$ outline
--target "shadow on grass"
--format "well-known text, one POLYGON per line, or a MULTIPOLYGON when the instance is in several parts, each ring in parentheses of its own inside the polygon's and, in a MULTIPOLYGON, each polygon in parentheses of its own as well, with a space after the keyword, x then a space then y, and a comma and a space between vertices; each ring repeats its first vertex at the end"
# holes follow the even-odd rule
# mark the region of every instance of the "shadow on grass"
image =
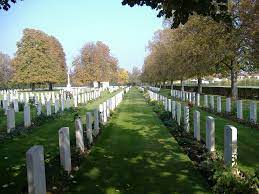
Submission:
POLYGON ((93 148, 89 156, 85 159, 76 175, 75 184, 70 187, 70 193, 89 193, 93 194, 98 193, 128 193, 132 194, 136 193, 155 193, 159 194, 164 193, 208 193, 208 186, 205 181, 192 164, 188 157, 183 153, 175 140, 152 111, 151 107, 145 104, 142 96, 136 91, 131 91, 118 110, 103 131, 97 143, 93 148))

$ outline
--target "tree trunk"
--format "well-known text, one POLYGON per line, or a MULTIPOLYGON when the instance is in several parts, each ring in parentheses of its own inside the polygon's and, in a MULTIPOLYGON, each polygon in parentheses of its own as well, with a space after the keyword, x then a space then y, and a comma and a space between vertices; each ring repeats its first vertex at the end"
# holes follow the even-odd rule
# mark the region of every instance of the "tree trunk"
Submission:
POLYGON ((200 95, 202 92, 202 81, 201 77, 198 77, 198 91, 197 91, 200 95))
POLYGON ((184 86, 182 78, 181 81, 181 91, 184 91, 184 86))
POLYGON ((171 90, 173 90, 173 80, 171 80, 171 90))
POLYGON ((35 91, 35 83, 32 83, 31 86, 32 91, 35 91))
MULTIPOLYGON (((236 99, 238 98, 238 94, 237 81, 237 73, 232 66, 231 71, 231 94, 232 98, 236 99)), ((231 63, 233 63, 232 61, 231 63)))
POLYGON ((49 90, 52 91, 53 90, 53 86, 52 83, 49 83, 49 90))

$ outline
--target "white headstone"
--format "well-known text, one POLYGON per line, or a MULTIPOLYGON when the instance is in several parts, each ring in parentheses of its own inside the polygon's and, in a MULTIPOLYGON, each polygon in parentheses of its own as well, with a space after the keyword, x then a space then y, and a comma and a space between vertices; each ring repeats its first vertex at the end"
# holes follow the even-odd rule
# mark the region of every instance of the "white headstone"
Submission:
POLYGON ((99 133, 99 128, 100 130, 99 123, 99 110, 98 109, 94 109, 94 120, 95 118, 94 122, 94 126, 93 135, 96 137, 99 133))
POLYGON ((254 123, 258 122, 257 121, 257 103, 255 101, 251 101, 250 104, 250 121, 254 123))
POLYGON ((210 97, 210 109, 213 110, 214 110, 214 96, 212 94, 210 97))
POLYGON ((84 143, 83 128, 82 123, 80 118, 77 118, 75 121, 75 127, 76 131, 75 129, 76 137, 76 147, 79 148, 80 152, 84 152, 84 143))
POLYGON ((207 108, 208 108, 208 96, 206 95, 204 95, 204 107, 207 108))
POLYGON ((231 98, 226 98, 226 111, 227 113, 231 113, 231 98))
POLYGON ((40 116, 42 112, 42 107, 41 103, 38 103, 37 106, 37 116, 40 116))
POLYGON ((179 127, 181 124, 181 103, 177 103, 177 112, 176 117, 177 115, 177 121, 179 127))
POLYGON ((26 128, 31 126, 31 116, 30 109, 30 105, 26 103, 24 107, 24 125, 26 128))
POLYGON ((14 99, 13 103, 14 107, 14 111, 17 112, 19 112, 19 107, 18 100, 16 99, 14 99))
POLYGON ((236 165, 237 157, 237 129, 234 127, 230 125, 226 125, 224 128, 224 163, 227 165, 232 166, 236 165))
POLYGON ((196 93, 196 106, 198 106, 199 108, 200 104, 200 94, 198 93, 196 93))
POLYGON ((70 142, 69 129, 68 127, 64 127, 59 130, 59 141, 60 159, 61 165, 63 166, 64 170, 70 173, 71 169, 71 159, 70 142))
POLYGON ((91 145, 93 143, 92 130, 92 114, 91 112, 87 112, 86 115, 86 132, 89 145, 91 145))
POLYGON ((168 98, 168 111, 171 112, 172 110, 171 111, 172 106, 171 103, 172 103, 170 98, 169 100, 168 98))
POLYGON ((243 118, 243 107, 242 100, 237 100, 236 103, 237 107, 236 105, 237 109, 237 118, 242 120, 243 118))
POLYGON ((217 112, 220 113, 221 113, 221 96, 217 96, 217 112))
POLYGON ((172 101, 172 118, 175 119, 176 117, 176 102, 174 101, 172 101))
POLYGON ((57 99, 56 98, 54 106, 55 110, 55 113, 58 113, 59 111, 59 100, 57 99))
POLYGON ((194 138, 199 141, 200 141, 200 112, 196 110, 194 112, 194 118, 193 116, 194 120, 194 138))
POLYGON ((99 107, 100 117, 100 121, 102 124, 104 119, 103 116, 104 116, 103 113, 103 104, 100 104, 99 107))
POLYGON ((189 132, 190 127, 189 118, 189 108, 190 107, 186 106, 184 108, 184 128, 186 132, 189 132))
POLYGON ((215 151, 215 121, 213 117, 209 116, 207 116, 206 119, 206 148, 211 152, 215 151))
POLYGON ((7 133, 9 133, 13 130, 15 129, 15 112, 13 108, 8 108, 7 111, 7 133))
POLYGON ((61 100, 61 111, 63 112, 65 108, 65 99, 63 97, 61 100))
POLYGON ((103 123, 106 123, 107 121, 107 111, 106 108, 107 110, 106 103, 106 102, 103 102, 103 123))
POLYGON ((44 155, 44 151, 43 146, 37 145, 32 147, 26 152, 26 161, 27 171, 28 189, 28 193, 31 194, 46 194, 46 183, 45 172, 44 155))
POLYGON ((46 110, 47 116, 50 116, 52 114, 51 109, 51 103, 52 102, 48 101, 46 103, 46 110))

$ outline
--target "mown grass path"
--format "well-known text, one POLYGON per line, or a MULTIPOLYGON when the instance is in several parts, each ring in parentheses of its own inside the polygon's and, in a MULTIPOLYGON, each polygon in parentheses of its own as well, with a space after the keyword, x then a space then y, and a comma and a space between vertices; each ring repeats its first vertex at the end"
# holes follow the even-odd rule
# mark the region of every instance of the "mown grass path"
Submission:
POLYGON ((208 193, 208 187, 205 181, 201 176, 194 168, 190 160, 181 150, 175 139, 173 138, 149 105, 147 105, 141 93, 134 89, 132 89, 121 104, 103 131, 97 142, 92 149, 90 154, 85 158, 79 170, 75 176, 75 184, 70 187, 70 193, 110 194, 115 193, 143 194, 148 193, 153 194, 190 193, 208 193))

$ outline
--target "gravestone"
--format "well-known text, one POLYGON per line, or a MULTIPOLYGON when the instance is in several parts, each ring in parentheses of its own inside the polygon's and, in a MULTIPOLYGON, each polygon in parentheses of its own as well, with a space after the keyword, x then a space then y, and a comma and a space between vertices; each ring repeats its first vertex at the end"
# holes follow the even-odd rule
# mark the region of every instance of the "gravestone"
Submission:
POLYGON ((209 152, 211 152, 215 151, 215 119, 213 117, 209 116, 207 116, 206 119, 206 148, 207 148, 209 152))
POLYGON ((257 121, 257 103, 255 101, 251 101, 250 104, 250 122, 256 123, 257 121))
POLYGON ((225 165, 232 166, 236 165, 237 157, 237 129, 234 127, 230 125, 226 125, 224 128, 224 161, 225 165))
POLYGON ((51 103, 52 102, 48 101, 46 103, 46 112, 47 116, 50 116, 52 114, 51 111, 51 103))
POLYGON ((176 102, 174 101, 172 101, 172 118, 175 119, 176 117, 176 102))
POLYGON ((217 112, 220 113, 221 113, 222 109, 221 111, 221 96, 217 96, 217 112))
POLYGON ((26 161, 27 171, 28 189, 28 193, 31 194, 46 194, 46 183, 45 172, 44 155, 44 151, 43 146, 37 145, 36 145, 32 147, 26 152, 26 161))
POLYGON ((208 96, 206 95, 204 95, 204 107, 207 108, 208 108, 208 96))
POLYGON ((190 125, 189 122, 189 108, 190 107, 186 106, 184 108, 184 130, 187 132, 189 132, 190 125))
POLYGON ((104 117, 103 112, 103 104, 99 104, 100 120, 100 121, 102 124, 104 120, 103 115, 104 117))
POLYGON ((76 95, 73 97, 74 101, 74 107, 77 108, 78 106, 78 102, 77 98, 78 100, 77 95, 76 95))
POLYGON ((100 130, 99 123, 99 110, 98 109, 94 109, 94 120, 95 118, 94 122, 94 126, 93 135, 96 137, 99 133, 99 128, 100 130))
POLYGON ((110 116, 110 103, 109 99, 107 100, 106 101, 106 113, 108 119, 110 116))
POLYGON ((199 141, 200 141, 200 112, 196 110, 194 112, 194 118, 193 116, 194 122, 194 138, 199 141))
POLYGON ((24 127, 28 128, 29 127, 31 126, 31 116, 30 109, 30 105, 26 103, 24 107, 24 127))
POLYGON ((177 115, 177 121, 179 127, 181 124, 181 103, 177 103, 177 112, 176 117, 177 115))
POLYGON ((242 120, 243 118, 243 107, 242 100, 237 100, 236 103, 237 107, 236 105, 237 109, 237 118, 242 120))
POLYGON ((61 111, 63 112, 65 108, 65 101, 63 97, 61 100, 61 111))
POLYGON ((79 148, 79 149, 81 153, 84 152, 84 143, 83 128, 82 123, 80 118, 77 118, 75 121, 75 127, 76 131, 75 129, 76 139, 76 147, 79 148))
POLYGON ((171 111, 172 105, 171 99, 168 99, 168 111, 171 112, 172 110, 171 111))
POLYGON ((64 170, 70 173, 71 169, 71 159, 70 142, 69 129, 68 127, 64 127, 59 130, 59 141, 60 159, 61 165, 63 166, 64 170))
POLYGON ((106 108, 107 110, 106 102, 103 102, 103 123, 105 124, 107 121, 107 111, 106 108))
POLYGON ((199 108, 200 104, 200 94, 198 93, 196 93, 196 106, 198 106, 199 108))
POLYGON ((37 106, 37 116, 40 116, 42 112, 42 107, 41 103, 38 103, 37 106))
POLYGON ((169 100, 166 96, 165 98, 165 110, 168 111, 169 111, 169 100))
POLYGON ((86 131, 88 143, 90 146, 93 142, 92 131, 92 114, 91 112, 87 112, 86 115, 86 131))
POLYGON ((214 110, 214 96, 211 95, 210 98, 210 109, 213 110, 214 110))
POLYGON ((227 113, 231 113, 231 98, 226 98, 226 111, 227 113))
POLYGON ((19 107, 18 100, 16 99, 14 99, 13 103, 14 107, 14 111, 17 112, 19 112, 19 107))
POLYGON ((59 111, 59 100, 57 99, 56 98, 54 106, 55 110, 54 108, 55 113, 58 113, 59 111))
POLYGON ((15 129, 15 112, 13 108, 8 108, 7 111, 7 133, 9 133, 15 129))

